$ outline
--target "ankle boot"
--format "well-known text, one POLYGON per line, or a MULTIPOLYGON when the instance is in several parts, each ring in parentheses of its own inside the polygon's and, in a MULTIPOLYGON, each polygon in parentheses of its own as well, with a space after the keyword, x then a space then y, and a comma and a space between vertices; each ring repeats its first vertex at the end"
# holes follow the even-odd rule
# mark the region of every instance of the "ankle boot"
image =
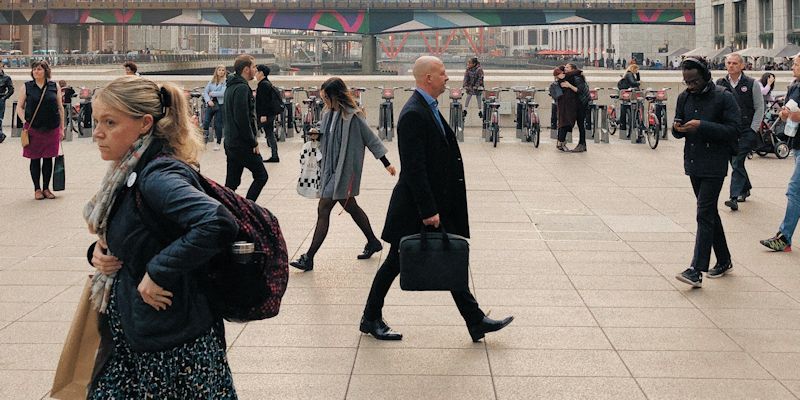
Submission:
POLYGON ((579 153, 580 152, 586 152, 587 149, 585 144, 578 144, 576 147, 571 150, 571 152, 579 153))

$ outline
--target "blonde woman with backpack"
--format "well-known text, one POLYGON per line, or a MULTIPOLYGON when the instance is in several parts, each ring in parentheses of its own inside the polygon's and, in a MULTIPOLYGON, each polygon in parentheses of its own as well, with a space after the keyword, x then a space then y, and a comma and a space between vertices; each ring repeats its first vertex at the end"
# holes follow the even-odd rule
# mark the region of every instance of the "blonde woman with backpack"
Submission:
POLYGON ((190 120, 188 103, 182 90, 171 84, 160 86, 145 77, 126 76, 114 80, 94 96, 93 118, 97 121, 93 133, 102 159, 111 162, 99 190, 84 208, 84 217, 91 233, 99 237, 87 252, 88 261, 97 269, 90 297, 94 307, 100 313, 99 326, 101 339, 87 399, 237 399, 231 372, 227 362, 223 320, 211 307, 209 290, 205 284, 210 261, 235 239, 238 231, 235 218, 220 202, 206 195, 193 168, 204 145, 201 134, 190 120), (150 233, 145 214, 160 222, 161 235, 150 233), (168 242, 158 238, 170 233, 177 239, 168 242))

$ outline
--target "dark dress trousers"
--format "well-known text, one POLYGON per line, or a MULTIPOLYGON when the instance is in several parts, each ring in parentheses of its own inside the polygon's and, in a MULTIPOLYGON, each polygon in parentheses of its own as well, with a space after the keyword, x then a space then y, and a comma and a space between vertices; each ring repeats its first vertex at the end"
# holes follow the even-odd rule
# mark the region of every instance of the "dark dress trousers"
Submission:
MULTIPOLYGON (((391 245, 387 258, 375 276, 364 312, 365 317, 369 320, 380 320, 385 297, 392 283, 399 273, 399 242, 402 237, 421 232, 422 220, 439 214, 441 223, 449 233, 469 237, 469 228, 463 163, 457 141, 445 118, 439 114, 444 128, 443 133, 432 114, 439 111, 431 108, 420 93, 415 91, 400 113, 398 124, 398 144, 401 167, 399 178, 392 194, 381 238, 391 245)), ((467 326, 479 324, 484 316, 472 294, 468 291, 450 292, 467 326)))
POLYGON ((695 119, 701 121, 699 128, 694 133, 684 133, 673 130, 673 136, 685 139, 684 152, 684 171, 690 178, 697 201, 697 232, 692 266, 697 271, 708 272, 711 251, 713 247, 718 263, 727 263, 731 258, 717 206, 719 196, 727 172, 728 162, 738 147, 739 108, 731 93, 709 82, 701 93, 682 92, 679 96, 676 109, 676 118, 687 122, 695 119))

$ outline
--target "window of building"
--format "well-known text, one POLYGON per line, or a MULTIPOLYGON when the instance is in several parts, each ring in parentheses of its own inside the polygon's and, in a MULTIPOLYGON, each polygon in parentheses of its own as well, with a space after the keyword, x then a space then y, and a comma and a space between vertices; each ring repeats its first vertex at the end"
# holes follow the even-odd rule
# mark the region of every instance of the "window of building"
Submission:
POLYGON ((746 0, 743 0, 738 2, 734 3, 734 33, 747 33, 747 11, 746 13, 747 4, 746 0))
POLYGON ((759 0, 759 21, 760 25, 759 27, 761 32, 773 32, 773 21, 772 0, 759 0))
POLYGON ((528 45, 534 46, 539 44, 538 35, 538 30, 532 29, 531 29, 527 31, 528 35, 527 42, 528 45))
POLYGON ((795 31, 800 30, 800 0, 790 0, 789 4, 791 9, 790 13, 791 17, 791 30, 795 31))
MULTIPOLYGON (((715 36, 724 35, 724 4, 722 5, 715 5, 713 8, 713 18, 714 32, 715 36)), ((800 1, 800 0, 791 0, 794 1, 800 1)))

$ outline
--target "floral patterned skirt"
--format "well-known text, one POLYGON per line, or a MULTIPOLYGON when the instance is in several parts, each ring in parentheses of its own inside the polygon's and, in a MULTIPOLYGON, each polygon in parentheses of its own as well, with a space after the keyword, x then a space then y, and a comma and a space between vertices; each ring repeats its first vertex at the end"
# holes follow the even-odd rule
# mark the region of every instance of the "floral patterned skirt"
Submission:
POLYGON ((87 398, 92 400, 123 399, 237 399, 230 370, 227 362, 222 332, 214 327, 201 337, 168 350, 156 352, 133 352, 124 338, 113 290, 108 307, 109 324, 114 346, 113 353, 94 383, 94 388, 87 398))

